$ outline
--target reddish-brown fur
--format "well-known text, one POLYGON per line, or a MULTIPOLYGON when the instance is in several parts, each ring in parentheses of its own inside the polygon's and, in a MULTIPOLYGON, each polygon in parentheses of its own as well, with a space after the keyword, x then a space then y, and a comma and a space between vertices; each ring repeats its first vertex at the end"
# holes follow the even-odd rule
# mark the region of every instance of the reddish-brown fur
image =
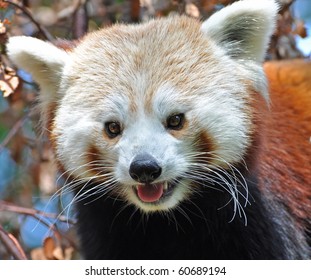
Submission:
POLYGON ((298 220, 304 223, 310 223, 311 209, 311 98, 311 61, 293 60, 295 61, 270 62, 266 63, 264 67, 270 83, 270 87, 271 105, 270 114, 264 117, 265 135, 259 159, 261 186, 266 189, 271 189, 277 196, 280 200, 285 202, 298 220))

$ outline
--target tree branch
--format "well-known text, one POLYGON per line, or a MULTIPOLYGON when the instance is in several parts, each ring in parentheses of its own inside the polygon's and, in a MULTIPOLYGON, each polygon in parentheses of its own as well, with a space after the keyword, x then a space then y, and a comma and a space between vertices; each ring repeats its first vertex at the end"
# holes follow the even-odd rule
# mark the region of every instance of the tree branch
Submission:
POLYGON ((51 213, 47 213, 36 209, 28 208, 19 206, 2 200, 0 200, 0 212, 3 211, 7 211, 25 215, 27 215, 31 216, 37 220, 48 228, 54 232, 55 237, 59 240, 63 237, 69 242, 72 247, 76 247, 74 242, 67 236, 59 231, 54 223, 49 223, 43 220, 41 216, 48 218, 56 219, 62 222, 65 222, 72 225, 75 224, 75 221, 69 219, 64 216, 56 214, 51 213))
POLYGON ((44 38, 46 40, 50 41, 54 41, 54 37, 42 26, 36 21, 29 10, 24 6, 20 4, 13 2, 9 0, 5 0, 3 1, 9 4, 22 11, 34 24, 37 28, 39 32, 44 38))
POLYGON ((0 238, 8 250, 16 259, 21 260, 27 260, 26 254, 25 253, 17 239, 11 234, 6 232, 0 224, 0 238))
POLYGON ((6 136, 5 138, 0 145, 0 154, 2 150, 6 145, 7 145, 16 134, 19 130, 24 124, 28 117, 28 114, 26 114, 26 115, 16 122, 12 128, 6 136))
POLYGON ((46 213, 46 212, 31 208, 22 207, 2 200, 0 200, 0 211, 6 211, 27 215, 29 215, 39 219, 41 218, 36 216, 42 216, 48 218, 56 219, 62 222, 65 222, 69 224, 74 225, 76 221, 67 218, 65 216, 52 213, 46 213))

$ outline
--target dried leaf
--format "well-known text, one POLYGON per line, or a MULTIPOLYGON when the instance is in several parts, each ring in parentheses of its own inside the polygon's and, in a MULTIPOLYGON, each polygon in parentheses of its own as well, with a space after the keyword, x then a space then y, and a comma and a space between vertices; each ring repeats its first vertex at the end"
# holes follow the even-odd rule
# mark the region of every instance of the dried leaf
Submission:
POLYGON ((46 237, 43 243, 43 251, 46 258, 51 260, 54 259, 54 251, 56 247, 56 245, 54 239, 51 237, 46 237))
POLYGON ((1 22, 0 20, 0 34, 5 34, 6 32, 6 28, 4 22, 1 22))
POLYGON ((47 237, 44 241, 43 248, 45 258, 51 260, 67 260, 71 259, 73 254, 74 250, 72 247, 68 247, 64 249, 61 246, 58 241, 51 237, 47 237))
POLYGON ((12 22, 8 19, 6 17, 3 21, 3 24, 6 25, 10 25, 11 23, 12 22))
POLYGON ((7 97, 14 93, 18 87, 20 83, 19 79, 16 75, 15 71, 12 69, 8 67, 7 67, 1 75, 0 85, 0 89, 3 93, 3 97, 7 97))
POLYGON ((9 4, 3 1, 0 1, 0 9, 7 9, 9 4))
POLYGON ((53 250, 53 257, 57 260, 65 260, 65 258, 62 248, 59 246, 57 247, 53 250))
POLYGON ((296 23, 296 27, 294 31, 294 33, 298 35, 302 38, 306 38, 307 36, 307 31, 305 25, 306 24, 302 21, 297 21, 296 23))
POLYGON ((74 251, 75 251, 73 247, 69 247, 65 249, 65 260, 69 260, 72 259, 74 251))
POLYGON ((68 260, 72 259, 72 257, 74 250, 72 247, 65 248, 64 250, 59 246, 60 247, 56 247, 53 253, 54 258, 57 260, 68 260))
POLYGON ((43 248, 39 247, 41 248, 36 248, 32 250, 31 249, 30 256, 33 261, 34 260, 47 260, 47 259, 44 252, 43 248))
POLYGON ((195 18, 199 18, 200 16, 200 12, 197 6, 192 3, 187 3, 185 9, 186 14, 190 16, 195 18))

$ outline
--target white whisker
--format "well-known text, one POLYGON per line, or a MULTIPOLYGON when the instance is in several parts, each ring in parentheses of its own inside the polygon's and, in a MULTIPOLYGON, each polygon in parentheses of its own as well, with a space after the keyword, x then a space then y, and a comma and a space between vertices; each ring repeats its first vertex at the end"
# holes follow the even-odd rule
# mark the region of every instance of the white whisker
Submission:
POLYGON ((187 173, 187 178, 192 180, 205 187, 216 189, 215 185, 220 185, 226 192, 230 194, 231 198, 225 205, 219 208, 219 210, 229 205, 233 200, 233 218, 228 222, 232 222, 234 218, 237 214, 245 220, 245 224, 247 224, 247 219, 244 208, 249 204, 249 192, 247 183, 241 172, 232 164, 223 159, 219 156, 212 152, 194 152, 186 154, 189 164, 189 170, 187 173), (245 202, 242 207, 240 200, 241 196, 245 202), (221 166, 215 162, 215 158, 219 162, 225 164, 221 166), (239 189, 240 186, 245 190, 245 194, 239 189), (224 168, 225 165, 227 169, 224 168))

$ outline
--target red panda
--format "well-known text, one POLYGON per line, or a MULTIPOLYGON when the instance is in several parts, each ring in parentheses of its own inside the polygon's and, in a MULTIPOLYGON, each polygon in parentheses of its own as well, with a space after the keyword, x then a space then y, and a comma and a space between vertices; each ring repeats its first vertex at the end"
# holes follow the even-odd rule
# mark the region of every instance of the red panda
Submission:
POLYGON ((7 46, 8 55, 16 65, 30 72, 41 87, 40 103, 43 121, 53 145, 59 167, 67 179, 64 188, 73 191, 78 221, 77 227, 83 256, 89 259, 310 259, 311 170, 310 157, 310 96, 297 96, 289 78, 284 80, 283 88, 277 87, 273 80, 283 73, 271 69, 274 64, 266 64, 265 69, 270 79, 270 98, 262 63, 270 37, 273 33, 278 6, 273 0, 255 1, 243 0, 221 10, 202 23, 197 20, 183 16, 174 16, 136 25, 116 25, 87 35, 69 52, 37 39, 25 37, 11 37, 7 46))

